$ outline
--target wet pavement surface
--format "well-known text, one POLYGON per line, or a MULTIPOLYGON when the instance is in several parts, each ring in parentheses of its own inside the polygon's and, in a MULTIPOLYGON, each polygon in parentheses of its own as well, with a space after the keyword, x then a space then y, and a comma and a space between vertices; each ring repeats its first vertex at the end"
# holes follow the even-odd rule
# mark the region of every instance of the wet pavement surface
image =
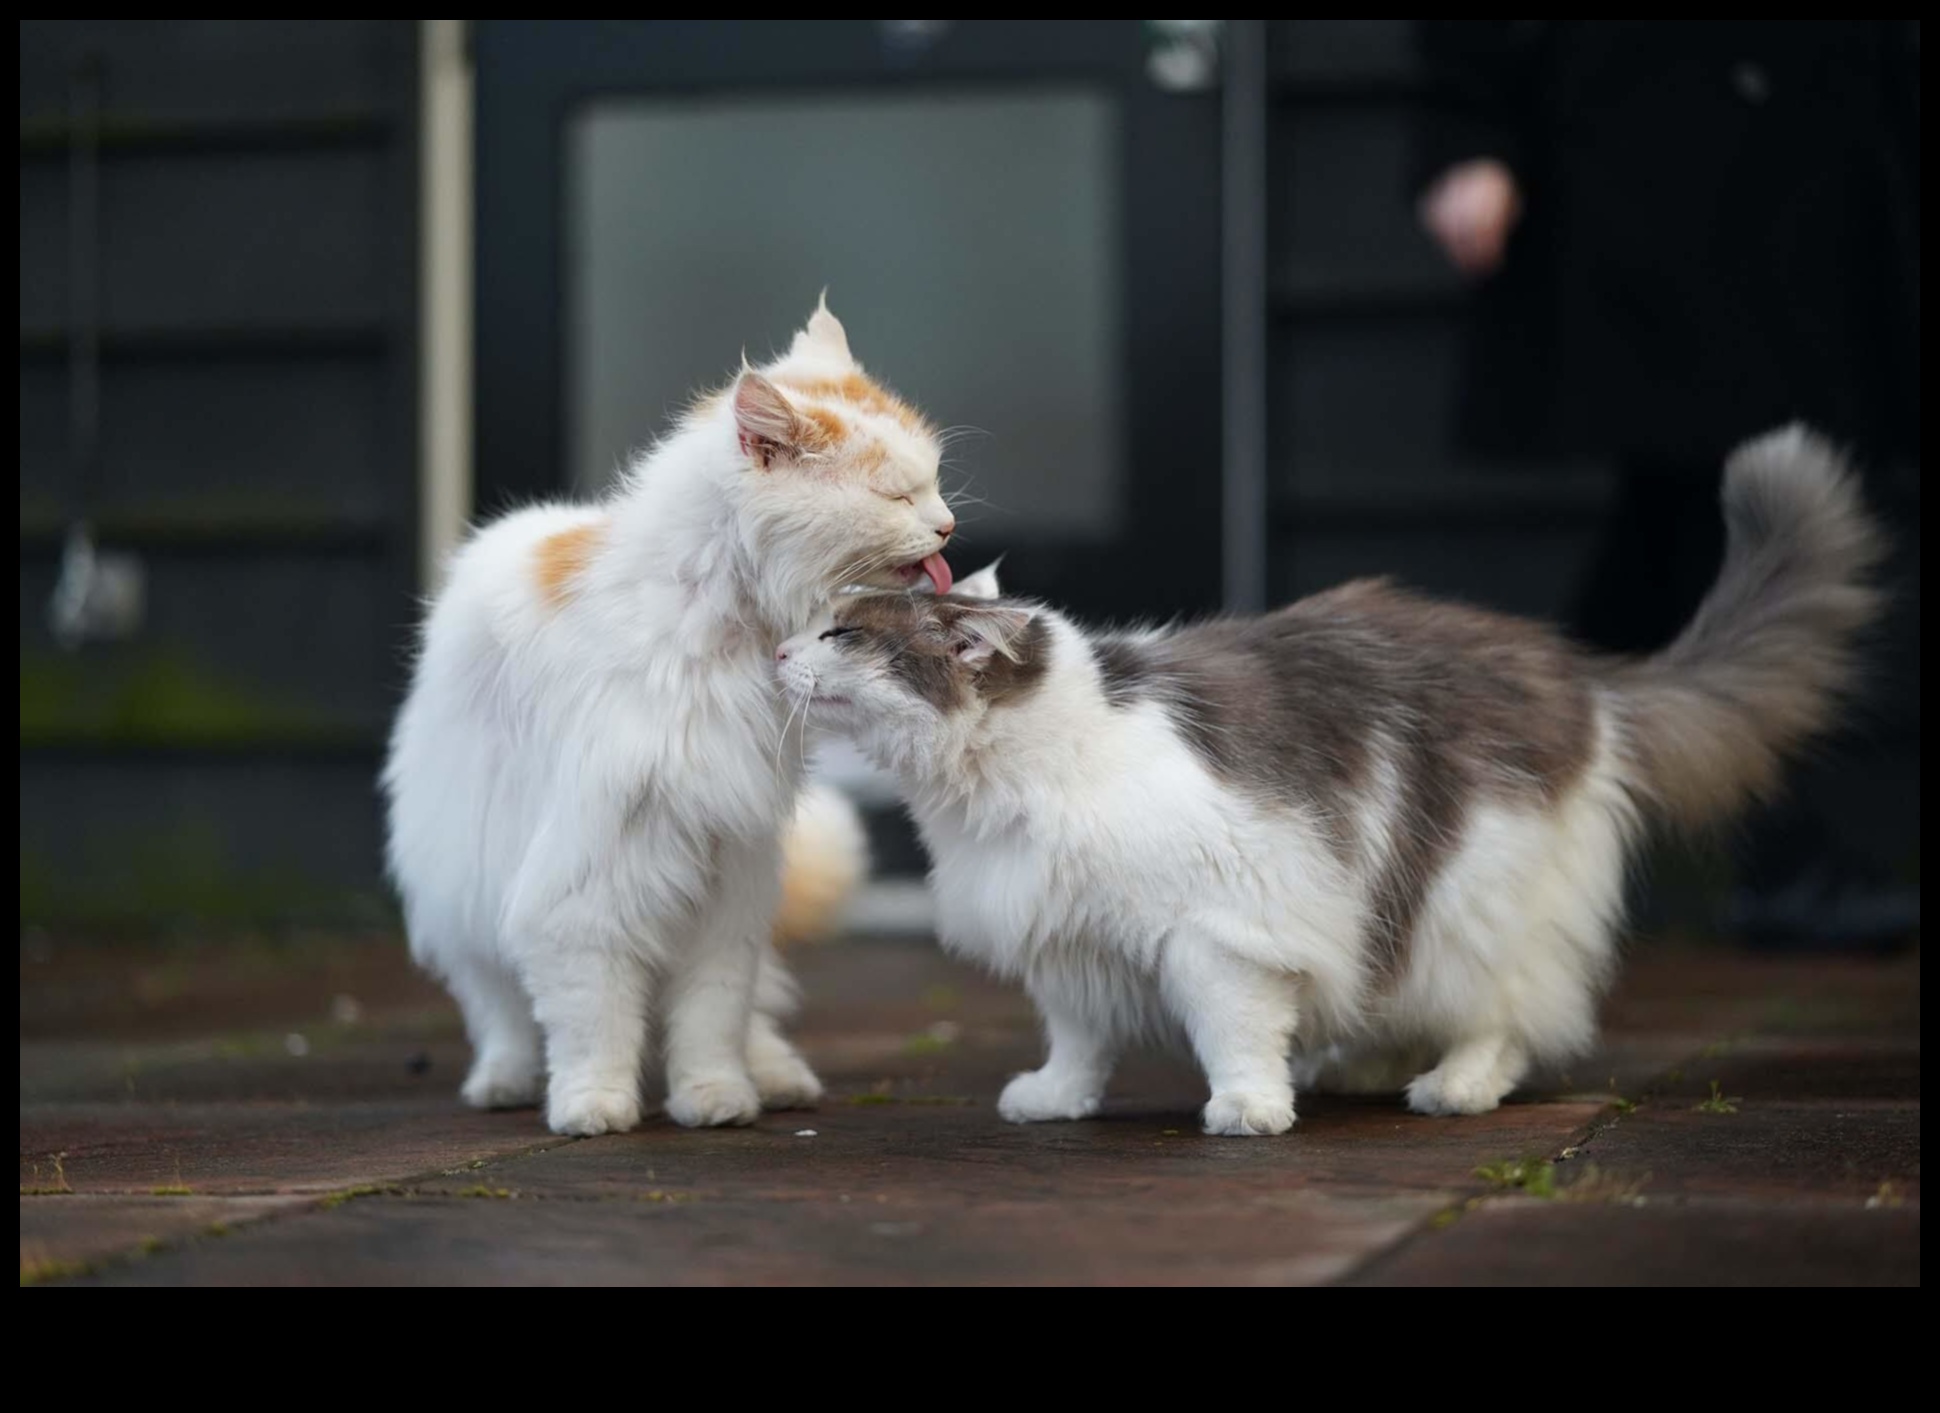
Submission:
POLYGON ((390 939, 322 937, 268 943, 117 946, 27 937, 21 950, 20 1253, 22 1284, 1766 1284, 1919 1284, 1919 966, 1917 956, 1887 962, 1763 961, 1722 952, 1639 948, 1607 1008, 1605 1049, 1482 1117, 1421 1119, 1393 1100, 1302 1096, 1295 1131, 1278 1139, 1215 1139, 1197 1132, 1198 1081, 1189 1064, 1157 1057, 1127 1064, 1097 1120, 1019 1128, 998 1121, 993 1102, 1005 1078, 1040 1058, 1028 1003, 918 941, 835 942, 795 956, 808 1004, 795 1032, 831 1091, 817 1111, 767 1115, 751 1129, 685 1132, 656 1117, 632 1135, 570 1141, 548 1134, 534 1111, 474 1114, 456 1101, 467 1052, 454 1014, 390 939))

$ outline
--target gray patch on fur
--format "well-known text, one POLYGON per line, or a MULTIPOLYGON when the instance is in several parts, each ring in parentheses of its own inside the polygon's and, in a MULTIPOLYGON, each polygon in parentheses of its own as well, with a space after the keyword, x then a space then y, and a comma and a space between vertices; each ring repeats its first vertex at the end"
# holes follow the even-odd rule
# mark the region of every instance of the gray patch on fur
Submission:
POLYGON ((1091 651, 1099 669, 1105 696, 1110 705, 1123 706, 1139 699, 1148 688, 1145 665, 1131 643, 1120 639, 1100 638, 1090 642, 1091 651))
POLYGON ((1457 841, 1472 804, 1483 796, 1540 803, 1558 798, 1582 773, 1593 743, 1593 705, 1577 654, 1541 625, 1410 595, 1381 581, 1358 581, 1256 619, 1218 620, 1144 638, 1102 636, 1093 644, 1108 701, 1123 706, 1145 698, 1159 702, 1196 753, 1228 784, 1270 802, 1296 805, 1319 816, 1343 860, 1351 862, 1372 842, 1355 838, 1356 806, 1373 781, 1377 743, 1392 771, 1397 793, 1383 865, 1372 885, 1367 943, 1380 972, 1397 975, 1428 889, 1457 841))
POLYGON ((992 707, 1014 705, 1031 695, 1042 682, 1048 670, 1051 645, 1049 630, 1041 619, 1034 617, 1010 643, 1008 653, 996 655, 984 665, 975 678, 976 689, 992 707))
POLYGON ((975 668, 964 663, 959 655, 961 637, 955 630, 965 618, 990 612, 1002 602, 932 595, 879 594, 854 596, 837 608, 836 626, 857 630, 836 640, 845 651, 875 653, 889 672, 913 694, 943 712, 958 710, 977 695, 993 707, 1015 704, 1029 696, 1042 681, 1049 665, 1050 635, 1043 622, 1033 618, 1002 651, 975 668))

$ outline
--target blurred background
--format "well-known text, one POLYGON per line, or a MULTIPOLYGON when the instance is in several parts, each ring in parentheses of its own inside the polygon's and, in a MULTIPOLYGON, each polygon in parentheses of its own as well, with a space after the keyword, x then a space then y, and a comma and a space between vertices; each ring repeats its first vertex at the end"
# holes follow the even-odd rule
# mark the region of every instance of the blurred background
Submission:
MULTIPOLYGON (((1617 494, 1607 458, 1563 449, 1511 470, 1457 436, 1472 295, 1416 218, 1425 72, 1408 22, 1011 22, 21 22, 20 903, 23 929, 389 922, 375 771, 404 684, 418 603, 466 521, 535 497, 598 492, 697 386, 786 341, 825 285, 861 359, 948 426, 964 427, 948 477, 980 499, 951 555, 961 574, 1003 553, 1008 585, 1100 619, 1263 606, 1369 572, 1513 612, 1570 618, 1617 494)), ((1887 715, 1893 751, 1838 774, 1869 854, 1918 906, 1918 694, 1887 715)), ((827 765, 868 803, 887 889, 864 901, 881 926, 907 925, 921 862, 882 783, 840 756, 827 765)), ((1897 512, 1917 526, 1917 475, 1897 512)), ((1767 100, 1733 67, 1742 104, 1767 100)))

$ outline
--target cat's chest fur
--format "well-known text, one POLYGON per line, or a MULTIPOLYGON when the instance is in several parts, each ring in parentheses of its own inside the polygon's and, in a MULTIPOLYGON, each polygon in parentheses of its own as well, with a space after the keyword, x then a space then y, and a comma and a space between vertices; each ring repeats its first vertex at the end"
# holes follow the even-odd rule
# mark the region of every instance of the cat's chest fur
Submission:
POLYGON ((1048 954, 1094 951, 1147 959, 1192 902, 1207 844, 1221 840, 1225 829, 1205 790, 1169 791, 1171 809, 1157 808, 1150 796, 1156 782, 1131 775, 1064 792, 1055 802, 998 825, 970 819, 959 805, 922 813, 923 832, 931 853, 939 929, 947 946, 1011 974, 1020 973, 1048 954))
POLYGON ((792 804, 801 777, 804 748, 797 731, 783 732, 789 713, 771 683, 767 654, 745 649, 680 669, 652 672, 621 690, 611 713, 598 713, 588 728, 605 735, 607 747, 617 747, 634 799, 682 822, 692 832, 712 837, 754 839, 773 835, 792 804))

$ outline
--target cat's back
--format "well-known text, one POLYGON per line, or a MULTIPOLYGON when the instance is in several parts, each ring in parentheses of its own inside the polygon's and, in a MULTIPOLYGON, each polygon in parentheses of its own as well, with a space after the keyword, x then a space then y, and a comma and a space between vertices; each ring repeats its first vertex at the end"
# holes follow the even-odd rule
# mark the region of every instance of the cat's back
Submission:
POLYGON ((446 640, 462 639, 470 652, 503 651, 528 639, 572 593, 575 579, 583 574, 608 533, 608 515, 600 506, 544 503, 511 512, 475 531, 453 555, 447 566, 445 583, 435 599, 425 629, 426 657, 436 654, 446 640))
POLYGON ((1310 596, 1250 624, 1242 639, 1264 658, 1279 689, 1326 713, 1360 711, 1410 733, 1499 754, 1544 774, 1564 763, 1547 757, 1572 755, 1591 728, 1592 684, 1580 652, 1543 622, 1413 592, 1384 579, 1362 579, 1310 596))
MULTIPOLYGON (((409 692, 394 726, 383 782, 391 802, 393 859, 415 839, 432 862, 446 852, 449 838, 480 829, 485 818, 517 819, 529 812, 522 798, 536 789, 530 778, 546 764, 518 743, 550 740, 551 733, 531 729, 548 714, 549 682, 561 678, 554 661, 570 644, 549 651, 543 623, 543 575, 550 546, 588 543, 601 532, 604 517, 592 506, 540 505, 510 513, 474 532, 448 560, 444 582, 427 615, 409 692)), ((417 877, 433 870, 429 863, 413 871, 417 877)))
POLYGON ((1594 733, 1594 704, 1588 676, 1571 645, 1544 624, 1409 592, 1382 578, 1343 584, 1262 616, 1225 618, 1155 632, 1102 637, 1095 647, 1108 699, 1123 703, 1151 697, 1166 707, 1176 727, 1225 782, 1252 792, 1324 802, 1354 788, 1397 752, 1433 756, 1463 776, 1557 786, 1580 772, 1594 733))

